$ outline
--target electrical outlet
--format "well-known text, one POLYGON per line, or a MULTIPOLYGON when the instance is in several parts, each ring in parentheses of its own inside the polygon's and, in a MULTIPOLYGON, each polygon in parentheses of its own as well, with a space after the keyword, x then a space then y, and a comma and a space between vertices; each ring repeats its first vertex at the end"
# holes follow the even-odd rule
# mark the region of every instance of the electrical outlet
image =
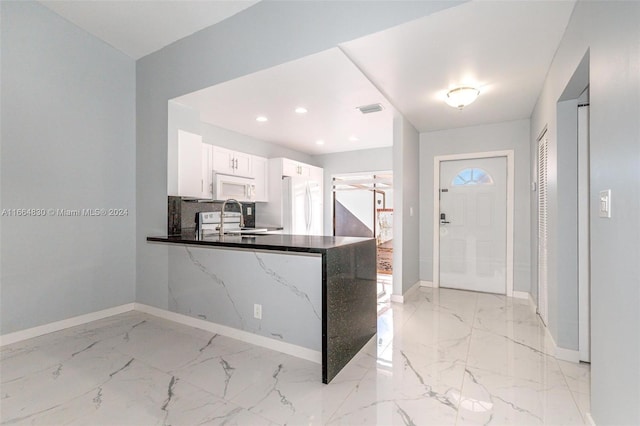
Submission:
POLYGON ((262 305, 260 304, 254 304, 254 318, 258 319, 262 319, 262 305))

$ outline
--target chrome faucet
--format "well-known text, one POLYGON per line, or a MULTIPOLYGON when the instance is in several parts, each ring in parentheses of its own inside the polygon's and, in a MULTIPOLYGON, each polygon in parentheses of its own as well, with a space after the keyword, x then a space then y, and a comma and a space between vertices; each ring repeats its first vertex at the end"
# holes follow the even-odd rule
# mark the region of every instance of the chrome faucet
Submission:
POLYGON ((219 235, 222 236, 224 235, 224 216, 225 210, 227 203, 231 202, 237 204, 240 210, 240 229, 244 228, 244 219, 242 213, 242 206, 240 202, 235 199, 228 199, 223 202, 220 217, 219 235))

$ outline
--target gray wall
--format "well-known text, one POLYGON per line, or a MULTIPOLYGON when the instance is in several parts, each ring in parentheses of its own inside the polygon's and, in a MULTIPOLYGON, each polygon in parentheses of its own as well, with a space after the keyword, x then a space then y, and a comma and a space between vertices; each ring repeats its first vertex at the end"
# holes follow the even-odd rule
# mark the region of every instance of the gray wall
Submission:
POLYGON ((394 215, 393 227, 394 231, 393 246, 393 294, 400 295, 406 293, 411 287, 419 281, 419 256, 420 236, 415 230, 419 229, 420 217, 419 146, 420 135, 408 120, 398 114, 394 118, 393 130, 394 134, 393 159, 394 183, 394 215))
POLYGON ((128 208, 128 217, 1 217, 1 302, 0 333, 4 334, 135 301, 135 289, 135 62, 131 59, 66 21, 36 2, 1 2, 2 91, 1 96, 2 145, 1 172, 2 209, 34 208, 41 209, 128 208))
POLYGON ((166 226, 167 140, 168 100, 206 87, 334 47, 340 43, 396 25, 460 3, 451 1, 434 2, 373 2, 345 1, 337 2, 310 1, 306 2, 261 2, 216 25, 212 26, 137 61, 137 99, 136 201, 138 206, 136 231, 137 263, 137 301, 162 308, 168 307, 167 280, 168 251, 166 247, 147 244, 145 240, 148 235, 164 234, 166 226))
POLYGON ((393 156, 392 147, 382 148, 352 151, 322 155, 318 155, 313 157, 315 164, 324 169, 324 231, 325 235, 333 235, 333 206, 332 179, 333 175, 362 172, 391 171, 393 166, 392 157, 393 156))
MULTIPOLYGON (((552 64, 531 120, 531 143, 546 125, 549 130, 550 150, 554 152, 550 165, 558 190, 557 197, 549 200, 559 210, 558 198, 575 197, 575 193, 563 193, 564 165, 561 160, 563 147, 558 147, 557 103, 586 53, 589 57, 590 99, 590 118, 591 284, 591 413, 596 425, 640 424, 640 291, 640 193, 638 186, 640 179, 640 37, 640 2, 595 2, 579 1, 552 64), (612 189, 612 219, 597 218, 598 191, 612 189)), ((561 296, 566 284, 560 274, 549 277, 550 290, 561 296)), ((567 238, 560 224, 563 218, 551 216, 548 220, 555 223, 555 238, 559 241, 567 238)), ((574 302, 560 298, 555 309, 561 311, 574 302)), ((561 246, 549 255, 561 258, 561 246)), ((558 322, 558 339, 566 333, 558 322)), ((573 327, 570 333, 578 333, 573 327)))
POLYGON ((420 134, 420 212, 420 280, 433 281, 433 237, 434 157, 441 155, 506 150, 514 150, 515 185, 514 214, 514 291, 530 291, 530 219, 529 196, 530 162, 529 139, 530 134, 529 120, 518 120, 508 122, 424 133, 420 134))

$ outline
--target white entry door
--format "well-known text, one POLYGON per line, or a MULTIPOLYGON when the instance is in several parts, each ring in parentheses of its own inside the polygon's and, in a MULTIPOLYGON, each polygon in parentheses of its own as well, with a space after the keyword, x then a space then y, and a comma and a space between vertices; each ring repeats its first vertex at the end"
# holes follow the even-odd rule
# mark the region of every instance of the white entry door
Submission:
POLYGON ((439 281, 441 287, 505 294, 507 270, 506 253, 507 206, 507 157, 486 158, 444 161, 440 162, 440 254, 439 281))

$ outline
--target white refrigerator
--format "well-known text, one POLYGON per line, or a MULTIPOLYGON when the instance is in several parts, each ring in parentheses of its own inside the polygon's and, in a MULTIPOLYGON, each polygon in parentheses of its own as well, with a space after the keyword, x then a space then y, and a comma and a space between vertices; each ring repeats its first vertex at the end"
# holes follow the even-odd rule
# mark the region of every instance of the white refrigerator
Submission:
POLYGON ((300 177, 282 177, 283 194, 282 206, 283 210, 283 232, 286 234, 309 235, 323 235, 323 214, 322 183, 308 178, 300 177))

